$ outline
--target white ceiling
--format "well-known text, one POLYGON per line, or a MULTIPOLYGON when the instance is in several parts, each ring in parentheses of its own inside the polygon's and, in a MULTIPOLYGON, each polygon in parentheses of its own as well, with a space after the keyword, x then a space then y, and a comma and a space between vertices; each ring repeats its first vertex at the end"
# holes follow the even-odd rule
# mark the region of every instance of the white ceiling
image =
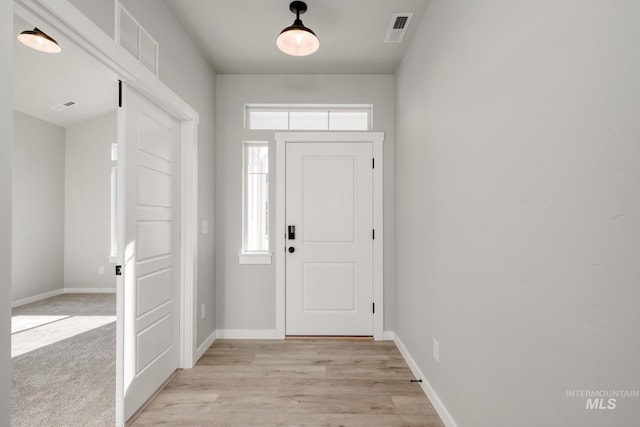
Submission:
POLYGON ((308 11, 300 17, 306 26, 312 29, 318 36, 321 43, 319 51, 309 57, 290 57, 276 49, 275 40, 280 31, 293 23, 295 16, 289 9, 289 0, 165 0, 168 5, 184 26, 217 73, 225 74, 236 73, 311 73, 348 74, 352 73, 375 74, 394 74, 418 23, 424 14, 430 0, 307 0, 308 11), (411 12, 415 14, 404 41, 399 44, 383 44, 393 12, 411 12))
MULTIPOLYGON (((116 109, 118 100, 117 91, 117 80, 103 68, 94 63, 71 42, 51 33, 61 46, 63 51, 58 54, 48 54, 36 51, 23 45, 15 39, 14 44, 14 74, 13 81, 14 109, 65 128, 116 109), (72 100, 78 104, 63 111, 53 111, 51 107, 72 100)), ((33 25, 14 15, 14 35, 24 30, 33 29, 33 25)))
MULTIPOLYGON (((320 50, 309 57, 290 57, 280 52, 275 45, 275 38, 282 29, 292 24, 295 17, 289 10, 290 0, 166 0, 167 4, 186 29, 217 73, 263 73, 390 74, 394 73, 410 41, 414 30, 426 10, 429 0, 307 0, 308 10, 301 18, 306 26, 315 31, 321 42, 320 50), (403 42, 399 44, 383 44, 393 12, 413 12, 414 16, 403 42)), ((46 54, 32 50, 14 40, 14 109, 63 127, 69 126, 114 110, 117 102, 117 78, 88 58, 74 43, 55 34, 50 34, 60 42, 63 51, 58 54, 46 54), (63 111, 53 111, 51 107, 72 100, 78 104, 63 111)), ((36 26, 14 15, 14 35, 36 26)))

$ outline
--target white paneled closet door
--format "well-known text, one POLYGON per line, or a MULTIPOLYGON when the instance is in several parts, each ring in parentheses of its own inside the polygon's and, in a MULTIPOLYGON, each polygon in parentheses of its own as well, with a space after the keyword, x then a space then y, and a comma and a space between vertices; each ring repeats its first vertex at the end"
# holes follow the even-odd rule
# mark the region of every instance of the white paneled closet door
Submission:
POLYGON ((130 88, 124 87, 123 104, 119 111, 118 196, 118 257, 124 273, 118 280, 117 419, 119 426, 130 418, 179 367, 180 281, 180 125, 176 119, 130 88))

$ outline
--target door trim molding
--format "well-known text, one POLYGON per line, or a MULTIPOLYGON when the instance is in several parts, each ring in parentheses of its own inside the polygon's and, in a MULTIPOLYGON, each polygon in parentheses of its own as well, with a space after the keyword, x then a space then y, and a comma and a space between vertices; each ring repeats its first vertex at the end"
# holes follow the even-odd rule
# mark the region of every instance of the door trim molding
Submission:
POLYGON ((384 340, 384 298, 383 253, 384 244, 383 213, 383 169, 384 165, 383 150, 384 132, 275 132, 276 150, 276 210, 275 249, 274 253, 276 273, 276 333, 279 339, 285 339, 286 286, 285 279, 286 275, 285 264, 285 240, 286 222, 285 214, 286 188, 285 171, 286 162, 285 149, 287 143, 360 142, 372 143, 375 162, 375 167, 373 171, 373 210, 374 218, 373 223, 377 234, 373 243, 373 294, 376 307, 374 318, 373 332, 375 340, 384 340))

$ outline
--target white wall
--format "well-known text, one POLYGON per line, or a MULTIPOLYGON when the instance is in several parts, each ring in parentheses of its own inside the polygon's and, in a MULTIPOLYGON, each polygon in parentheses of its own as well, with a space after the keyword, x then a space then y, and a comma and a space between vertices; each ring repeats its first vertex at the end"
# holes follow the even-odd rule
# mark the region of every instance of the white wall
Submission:
MULTIPOLYGON (((200 121, 198 128, 198 209, 199 219, 214 223, 215 176, 214 172, 215 158, 215 74, 184 30, 172 14, 164 2, 153 0, 125 0, 123 4, 159 44, 159 61, 160 79, 199 113, 200 121)), ((206 315, 204 319, 197 315, 197 344, 202 344, 215 330, 215 238, 212 226, 208 235, 199 235, 198 248, 197 307, 206 304, 206 315)), ((113 37, 113 31, 109 30, 110 19, 104 19, 101 14, 113 14, 112 1, 102 2, 93 0, 88 2, 74 0, 74 4, 109 35, 113 37)))
POLYGON ((66 290, 79 291, 90 289, 102 290, 111 289, 115 290, 115 280, 113 264, 109 264, 111 227, 111 144, 117 143, 117 114, 113 112, 67 128, 65 143, 65 210, 64 241, 64 285, 66 290), (99 274, 99 266, 104 268, 103 274, 99 274))
POLYGON ((16 111, 14 115, 13 200, 13 240, 12 301, 18 300, 62 289, 64 285, 63 261, 64 257, 64 207, 65 129, 16 111))
POLYGON ((111 38, 115 38, 115 13, 117 0, 69 0, 73 5, 80 10, 111 38))
MULTIPOLYGON (((273 330, 275 326, 275 265, 239 265, 238 257, 242 244, 242 141, 255 138, 256 133, 244 131, 244 105, 248 103, 329 104, 341 103, 360 104, 373 104, 373 130, 385 132, 384 152, 385 158, 384 182, 385 196, 384 212, 385 222, 385 329, 393 329, 393 283, 394 253, 393 249, 394 157, 394 81, 391 75, 217 75, 217 208, 216 223, 217 245, 217 329, 273 330)), ((273 132, 263 132, 262 137, 270 141, 270 171, 275 170, 273 132)), ((275 179, 270 179, 270 206, 275 207, 275 179)), ((270 229, 275 230, 275 209, 271 209, 270 229)), ((273 249, 274 239, 270 241, 273 249)))
POLYGON ((11 361, 10 354, 11 343, 10 334, 11 299, 12 257, 12 180, 13 158, 13 103, 12 99, 13 53, 13 2, 0 2, 0 55, 3 59, 0 63, 0 101, 0 135, 0 199, 4 202, 0 203, 0 425, 10 426, 11 361))
POLYGON ((586 398, 566 398, 566 390, 639 390, 640 338, 640 226, 640 94, 639 3, 634 1, 452 1, 432 0, 397 75, 396 210, 396 332, 459 426, 487 427, 508 426, 632 426, 640 421, 640 399, 618 399, 616 410, 586 410, 586 398), (432 359, 432 337, 440 342, 440 363, 432 359))

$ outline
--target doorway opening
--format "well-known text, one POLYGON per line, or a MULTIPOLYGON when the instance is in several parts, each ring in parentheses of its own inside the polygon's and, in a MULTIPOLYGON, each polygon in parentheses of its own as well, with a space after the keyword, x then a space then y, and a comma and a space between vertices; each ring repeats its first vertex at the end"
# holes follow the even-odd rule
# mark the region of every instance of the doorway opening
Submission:
MULTIPOLYGON (((111 74, 92 63, 71 43, 67 43, 63 52, 51 56, 33 50, 14 40, 14 140, 12 286, 12 418, 15 425, 87 423, 96 418, 115 423, 116 288, 110 261, 110 146, 117 141, 117 101, 116 82, 111 74), (42 79, 42 70, 48 70, 48 79, 42 79)), ((14 34, 36 25, 27 17, 14 15, 14 34)))
MULTIPOLYGON (((86 59, 110 75, 114 82, 121 80, 140 93, 143 97, 164 110, 179 121, 175 132, 180 142, 180 170, 179 209, 180 219, 177 225, 179 230, 177 244, 179 248, 177 273, 179 284, 177 300, 179 305, 179 327, 177 331, 179 343, 177 368, 191 368, 195 363, 195 297, 196 293, 195 268, 195 258, 197 243, 197 131, 198 113, 157 79, 150 79, 146 71, 133 64, 127 52, 113 48, 114 41, 104 37, 104 33, 96 26, 88 23, 85 17, 69 2, 56 2, 44 4, 35 2, 18 0, 14 3, 16 14, 27 21, 37 22, 62 45, 78 47, 86 59)), ((131 341, 124 342, 125 297, 122 282, 118 282, 116 288, 117 321, 116 344, 116 398, 115 425, 124 425, 126 421, 124 407, 126 389, 123 385, 125 360, 132 361, 131 341)), ((122 266, 125 254, 118 253, 118 261, 122 266)), ((113 84, 113 93, 118 96, 118 84, 113 84)), ((113 270, 105 268, 105 273, 113 277, 113 270)), ((118 143, 122 144, 124 140, 118 134, 118 143)), ((110 149, 106 156, 111 165, 110 149)), ((119 176, 121 184, 126 186, 124 179, 119 176)))

